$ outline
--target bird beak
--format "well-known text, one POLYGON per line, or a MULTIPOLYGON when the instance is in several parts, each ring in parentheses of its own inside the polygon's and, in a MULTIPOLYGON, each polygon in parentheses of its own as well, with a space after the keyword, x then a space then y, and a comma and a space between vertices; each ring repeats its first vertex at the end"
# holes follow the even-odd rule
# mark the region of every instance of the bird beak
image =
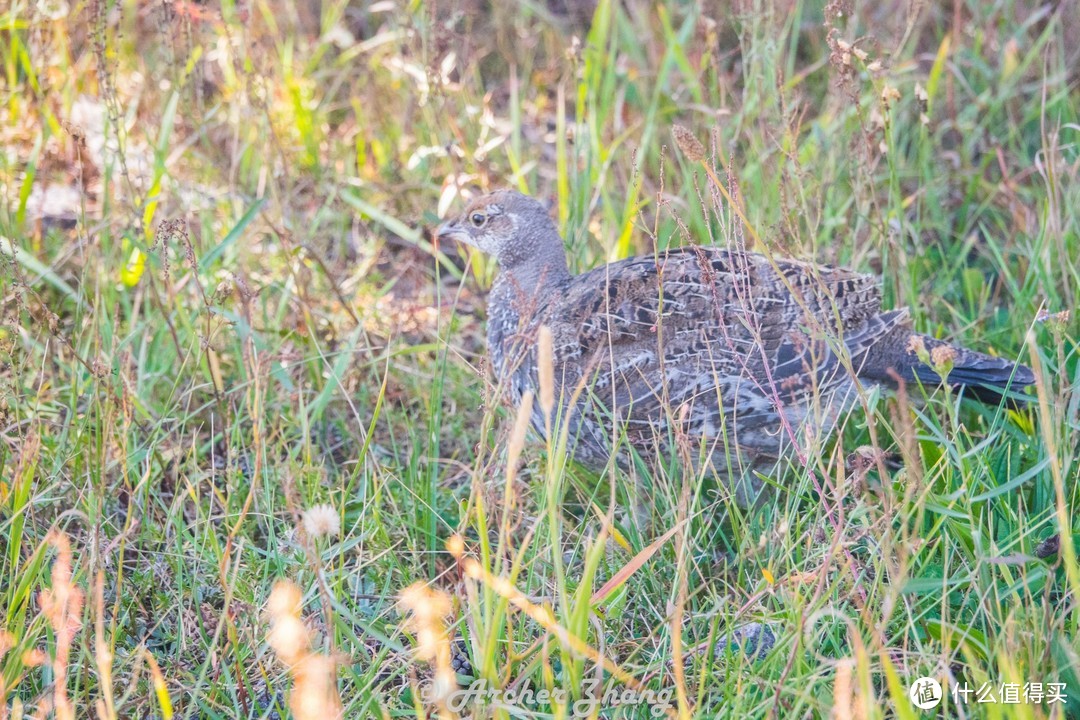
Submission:
POLYGON ((450 240, 454 240, 469 245, 475 245, 468 233, 461 226, 457 220, 450 220, 439 227, 436 231, 436 240, 439 242, 450 240))

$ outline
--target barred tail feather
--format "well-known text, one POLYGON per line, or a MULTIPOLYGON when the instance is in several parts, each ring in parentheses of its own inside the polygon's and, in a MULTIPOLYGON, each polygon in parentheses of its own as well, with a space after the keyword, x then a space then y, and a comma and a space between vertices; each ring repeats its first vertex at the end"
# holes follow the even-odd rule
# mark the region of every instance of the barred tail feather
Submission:
POLYGON ((1007 396, 1015 406, 1019 393, 1036 382, 1034 373, 1025 365, 964 348, 925 335, 915 334, 901 328, 893 342, 878 344, 871 353, 864 375, 872 379, 895 382, 897 376, 906 382, 917 382, 927 386, 941 385, 941 377, 936 367, 952 365, 945 381, 952 388, 988 404, 1000 404, 1007 396))

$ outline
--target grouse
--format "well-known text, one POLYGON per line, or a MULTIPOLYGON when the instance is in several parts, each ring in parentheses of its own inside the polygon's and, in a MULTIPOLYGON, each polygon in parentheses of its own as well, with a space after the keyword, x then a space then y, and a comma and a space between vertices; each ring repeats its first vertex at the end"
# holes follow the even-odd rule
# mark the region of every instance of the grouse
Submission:
MULTIPOLYGON (((500 190, 473 200, 459 217, 441 225, 438 240, 455 240, 494 256, 500 269, 488 298, 488 349, 496 378, 518 405, 527 390, 538 391, 540 327, 550 327, 558 423, 568 431, 567 453, 586 466, 601 471, 612 459, 625 468, 632 463, 631 449, 644 459, 661 458, 680 442, 731 484, 741 505, 750 503, 761 486, 761 476, 812 433, 822 438, 855 403, 862 388, 875 385, 920 384, 937 387, 941 382, 991 404, 1035 382, 1030 368, 913 332, 906 309, 883 311, 877 278, 833 266, 771 257, 735 248, 683 246, 618 261, 575 276, 569 272, 563 241, 543 203, 515 191, 500 190)), ((532 424, 545 438, 552 424, 538 404, 533 404, 532 424)))

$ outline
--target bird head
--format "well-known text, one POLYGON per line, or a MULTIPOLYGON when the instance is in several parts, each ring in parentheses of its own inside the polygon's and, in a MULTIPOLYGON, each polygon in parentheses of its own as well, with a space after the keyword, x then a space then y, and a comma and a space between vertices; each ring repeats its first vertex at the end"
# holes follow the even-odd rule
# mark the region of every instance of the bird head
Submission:
POLYGON ((461 214, 440 226, 436 233, 438 240, 454 240, 474 247, 494 257, 501 266, 507 267, 546 249, 538 246, 552 238, 557 242, 558 250, 562 251, 561 240, 544 204, 537 200, 512 190, 500 190, 479 197, 471 201, 461 214))

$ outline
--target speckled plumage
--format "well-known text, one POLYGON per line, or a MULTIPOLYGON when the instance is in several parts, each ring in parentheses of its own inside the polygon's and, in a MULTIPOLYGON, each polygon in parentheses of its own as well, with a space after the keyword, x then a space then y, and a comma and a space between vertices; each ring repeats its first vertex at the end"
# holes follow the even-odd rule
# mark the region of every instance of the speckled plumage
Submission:
MULTIPOLYGON (((571 448, 577 460, 597 468, 605 466, 615 445, 612 429, 645 457, 667 452, 674 437, 689 441, 695 455, 706 458, 717 472, 728 475, 766 469, 807 432, 827 434, 856 399, 859 385, 906 381, 939 382, 938 374, 918 359, 919 349, 952 357, 950 383, 1004 388, 1011 376, 1014 390, 1034 381, 1027 368, 912 333, 905 311, 883 311, 877 278, 839 268, 716 247, 682 247, 612 263, 574 277, 568 272, 561 238, 541 204, 513 191, 500 191, 474 201, 460 218, 441 227, 439 236, 456 238, 495 255, 501 267, 488 301, 488 344, 494 371, 518 404, 525 389, 537 389, 537 331, 542 324, 552 328, 555 375, 563 422, 570 423, 571 448)), ((543 434, 547 425, 537 405, 532 423, 543 434)))

